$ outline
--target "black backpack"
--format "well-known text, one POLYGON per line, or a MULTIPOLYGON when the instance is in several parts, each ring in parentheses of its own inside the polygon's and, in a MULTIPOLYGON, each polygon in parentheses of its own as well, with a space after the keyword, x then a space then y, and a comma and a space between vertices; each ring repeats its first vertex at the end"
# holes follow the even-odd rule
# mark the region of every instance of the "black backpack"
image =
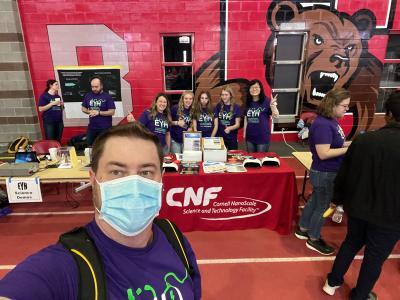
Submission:
MULTIPOLYGON (((59 237, 59 241, 66 249, 70 251, 77 264, 79 273, 78 296, 79 300, 93 299, 104 300, 108 299, 108 291, 106 283, 106 278, 102 261, 95 245, 84 227, 79 227, 63 234, 59 237)), ((158 226, 165 235, 167 239, 178 255, 188 272, 192 277, 194 269, 190 264, 183 246, 183 234, 174 223, 166 219, 156 218, 153 222, 158 226)))

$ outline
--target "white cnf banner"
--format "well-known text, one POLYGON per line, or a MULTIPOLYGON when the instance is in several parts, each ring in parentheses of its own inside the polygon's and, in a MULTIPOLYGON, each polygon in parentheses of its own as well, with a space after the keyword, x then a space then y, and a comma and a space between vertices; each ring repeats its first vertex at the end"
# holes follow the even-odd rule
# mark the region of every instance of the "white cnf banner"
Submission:
POLYGON ((32 178, 26 178, 8 177, 6 181, 7 191, 8 195, 8 199, 10 203, 15 203, 36 202, 42 202, 42 198, 40 186, 40 182, 38 177, 32 178))

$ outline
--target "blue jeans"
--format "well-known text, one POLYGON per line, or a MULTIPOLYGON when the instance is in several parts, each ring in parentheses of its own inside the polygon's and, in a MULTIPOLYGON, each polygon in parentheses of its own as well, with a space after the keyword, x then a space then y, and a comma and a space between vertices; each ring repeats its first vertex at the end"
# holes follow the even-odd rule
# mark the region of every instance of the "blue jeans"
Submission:
POLYGON ((43 126, 46 140, 55 140, 61 142, 63 130, 64 126, 63 121, 57 122, 46 122, 44 119, 43 122, 43 126))
POLYGON ((365 245, 364 256, 360 270, 356 286, 351 292, 350 299, 355 300, 363 300, 367 299, 369 293, 373 288, 380 275, 383 264, 392 251, 400 237, 400 231, 379 226, 364 220, 349 216, 347 226, 347 234, 345 239, 340 248, 333 265, 331 273, 328 274, 328 282, 330 286, 339 286, 343 284, 344 280, 343 278, 358 251, 365 245))
POLYGON ((171 147, 170 152, 173 153, 182 153, 183 151, 183 143, 179 143, 177 142, 172 139, 171 140, 171 147))
POLYGON ((312 194, 310 200, 306 204, 299 222, 300 227, 307 229, 308 234, 311 239, 320 239, 320 234, 321 228, 325 221, 323 214, 327 208, 328 208, 333 196, 333 192, 334 180, 336 176, 336 172, 323 172, 310 169, 310 181, 313 189, 312 194))
POLYGON ((247 141, 246 140, 246 144, 247 152, 268 152, 269 148, 269 143, 265 144, 257 144, 247 141))
POLYGON ((89 147, 92 146, 96 138, 101 134, 107 130, 108 130, 108 128, 104 129, 94 129, 88 128, 87 133, 87 143, 89 147))
POLYGON ((168 145, 164 145, 165 146, 162 146, 164 156, 165 155, 166 155, 170 153, 168 145))

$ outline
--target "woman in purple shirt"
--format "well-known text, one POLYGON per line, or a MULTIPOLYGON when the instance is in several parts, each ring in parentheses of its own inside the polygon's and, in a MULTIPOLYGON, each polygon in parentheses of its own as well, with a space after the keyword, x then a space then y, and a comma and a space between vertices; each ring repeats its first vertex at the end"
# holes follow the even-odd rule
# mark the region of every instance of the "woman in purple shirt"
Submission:
POLYGON ((183 131, 192 131, 192 121, 196 113, 196 105, 194 102, 194 94, 190 91, 186 91, 182 94, 178 103, 172 107, 171 112, 172 121, 171 125, 171 153, 182 153, 183 149, 183 131))
POLYGON ((334 248, 326 244, 320 234, 321 228, 324 222, 323 214, 329 206, 333 196, 333 183, 342 160, 351 142, 345 142, 345 135, 337 120, 343 117, 349 108, 350 100, 350 93, 343 88, 330 90, 322 100, 317 110, 318 115, 312 124, 310 128, 309 144, 313 159, 310 171, 310 179, 313 189, 312 195, 305 207, 298 226, 295 232, 296 238, 307 240, 306 245, 307 247, 324 255, 330 255, 334 253, 334 248))
POLYGON ((210 137, 212 133, 214 126, 214 122, 213 111, 211 105, 211 94, 207 91, 202 91, 199 95, 197 103, 198 103, 198 112, 196 116, 193 120, 193 127, 194 131, 202 131, 202 137, 210 137))
POLYGON ((42 113, 43 125, 46 140, 56 140, 61 142, 62 135, 64 126, 63 121, 62 113, 63 109, 63 103, 60 96, 58 94, 59 84, 55 79, 47 80, 46 89, 40 97, 38 104, 38 110, 42 113))
POLYGON ((214 128, 212 133, 212 137, 217 136, 223 138, 225 145, 228 150, 234 150, 238 149, 238 144, 237 135, 240 124, 241 117, 240 108, 235 102, 232 89, 228 85, 222 89, 221 96, 221 101, 217 105, 214 110, 214 128))
POLYGON ((270 100, 269 98, 265 96, 263 85, 259 80, 252 80, 249 84, 247 95, 246 108, 244 115, 244 128, 243 130, 244 138, 248 152, 266 152, 269 150, 270 138, 270 121, 271 115, 275 118, 279 116, 279 112, 277 108, 277 95, 270 100))
POLYGON ((154 99, 150 108, 144 111, 139 118, 139 122, 142 124, 159 138, 160 144, 162 145, 164 154, 170 153, 169 152, 171 140, 170 131, 170 122, 171 118, 169 106, 169 102, 166 94, 162 93, 158 93, 154 99))

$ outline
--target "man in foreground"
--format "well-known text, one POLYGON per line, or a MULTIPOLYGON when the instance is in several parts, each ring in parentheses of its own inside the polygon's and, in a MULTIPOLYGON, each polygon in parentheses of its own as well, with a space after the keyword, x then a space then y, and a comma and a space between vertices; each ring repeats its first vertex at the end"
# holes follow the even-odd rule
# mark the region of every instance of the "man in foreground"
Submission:
POLYGON ((329 273, 323 289, 327 294, 332 295, 344 282, 343 278, 358 251, 365 245, 364 256, 356 286, 351 292, 350 299, 354 300, 377 299, 376 293, 371 292, 380 275, 382 266, 384 262, 390 254, 400 237, 400 174, 399 170, 400 164, 400 91, 391 94, 385 104, 386 112, 385 118, 387 125, 376 131, 366 133, 356 138, 350 146, 335 180, 333 201, 335 205, 343 204, 348 215, 347 234, 335 260, 331 273, 329 273))
MULTIPOLYGON (((134 123, 114 127, 97 138, 92 151, 92 169, 89 177, 93 188, 93 200, 95 211, 95 219, 85 227, 98 252, 104 269, 108 299, 201 299, 201 282, 195 256, 188 241, 182 236, 183 247, 188 262, 193 269, 191 276, 164 233, 152 220, 157 216, 161 206, 162 184, 162 171, 161 167, 163 155, 158 139, 139 124, 134 123)), ((72 254, 59 243, 48 247, 29 257, 10 272, 0 282, 0 299, 37 299, 78 299, 83 280, 79 281, 78 268, 72 254)), ((101 276, 96 276, 99 282, 101 276)))

